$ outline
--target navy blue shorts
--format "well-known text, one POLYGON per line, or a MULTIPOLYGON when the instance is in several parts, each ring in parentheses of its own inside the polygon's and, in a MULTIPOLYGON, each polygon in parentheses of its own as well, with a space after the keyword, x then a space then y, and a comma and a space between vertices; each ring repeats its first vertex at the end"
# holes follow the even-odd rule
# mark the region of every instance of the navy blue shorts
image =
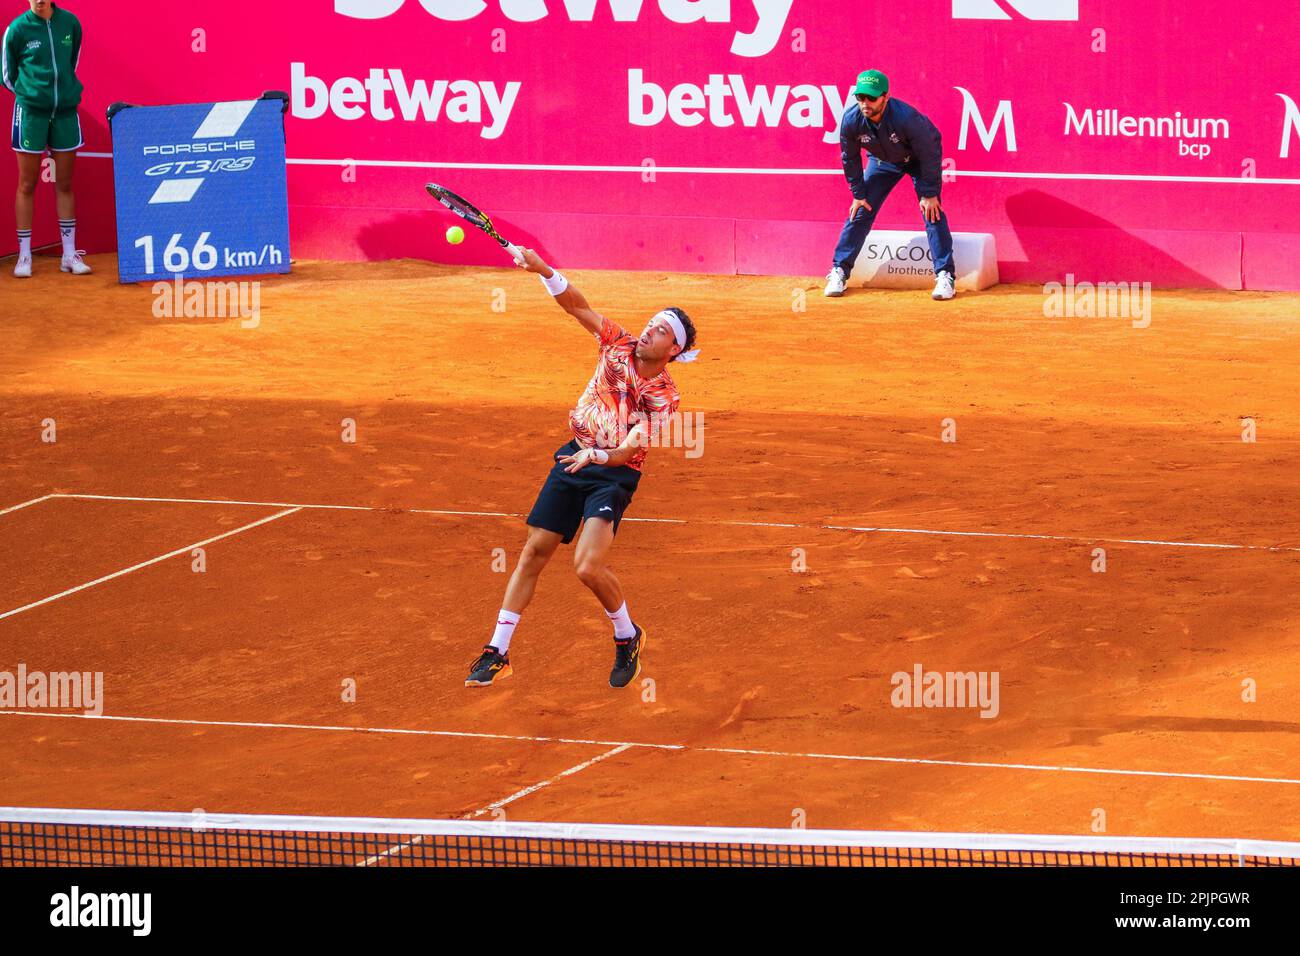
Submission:
POLYGON ((612 521, 615 533, 626 509, 630 504, 640 478, 639 470, 626 466, 605 466, 589 464, 574 474, 568 474, 559 459, 577 452, 582 447, 575 441, 571 441, 554 452, 555 462, 527 519, 527 525, 561 534, 564 544, 571 542, 584 518, 602 518, 612 521))

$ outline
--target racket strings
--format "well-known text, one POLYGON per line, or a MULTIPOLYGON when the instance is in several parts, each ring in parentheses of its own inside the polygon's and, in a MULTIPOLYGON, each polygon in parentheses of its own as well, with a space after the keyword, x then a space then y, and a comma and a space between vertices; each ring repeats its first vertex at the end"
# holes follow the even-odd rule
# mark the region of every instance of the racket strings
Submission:
POLYGON ((429 192, 451 211, 462 218, 477 225, 484 226, 490 225, 489 221, 483 213, 467 201, 444 188, 430 185, 429 192))
POLYGON ((455 213, 466 220, 481 226, 486 226, 489 222, 486 216, 474 208, 453 201, 444 204, 455 213))

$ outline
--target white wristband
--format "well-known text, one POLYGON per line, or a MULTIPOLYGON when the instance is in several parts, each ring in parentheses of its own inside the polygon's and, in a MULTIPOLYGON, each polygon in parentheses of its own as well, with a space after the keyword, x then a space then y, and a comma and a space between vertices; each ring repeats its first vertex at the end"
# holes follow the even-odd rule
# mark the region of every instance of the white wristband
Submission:
POLYGON ((609 453, 601 449, 593 448, 592 450, 592 458, 595 463, 602 465, 606 464, 610 458, 609 453))
POLYGON ((561 273, 553 270, 553 275, 549 278, 539 275, 543 284, 552 296, 558 296, 564 292, 568 287, 568 281, 561 273))

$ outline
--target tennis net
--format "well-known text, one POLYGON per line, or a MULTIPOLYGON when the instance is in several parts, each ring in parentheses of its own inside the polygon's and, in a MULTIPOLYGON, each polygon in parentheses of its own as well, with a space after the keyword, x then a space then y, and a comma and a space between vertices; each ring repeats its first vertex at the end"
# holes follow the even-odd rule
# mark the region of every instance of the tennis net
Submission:
POLYGON ((871 831, 642 826, 494 821, 306 817, 297 816, 0 808, 0 866, 221 866, 244 867, 327 866, 570 866, 587 867, 652 866, 1055 867, 1264 867, 1300 865, 1300 844, 1257 841, 871 831))

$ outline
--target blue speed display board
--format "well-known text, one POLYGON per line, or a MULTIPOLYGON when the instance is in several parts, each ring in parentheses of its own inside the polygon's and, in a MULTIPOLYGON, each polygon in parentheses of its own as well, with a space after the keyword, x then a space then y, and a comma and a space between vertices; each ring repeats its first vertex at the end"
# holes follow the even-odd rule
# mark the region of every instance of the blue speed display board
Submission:
POLYGON ((118 235, 119 279, 121 283, 290 272, 285 136, 283 118, 284 100, 268 93, 263 99, 203 104, 146 107, 116 106, 110 110, 118 235))

